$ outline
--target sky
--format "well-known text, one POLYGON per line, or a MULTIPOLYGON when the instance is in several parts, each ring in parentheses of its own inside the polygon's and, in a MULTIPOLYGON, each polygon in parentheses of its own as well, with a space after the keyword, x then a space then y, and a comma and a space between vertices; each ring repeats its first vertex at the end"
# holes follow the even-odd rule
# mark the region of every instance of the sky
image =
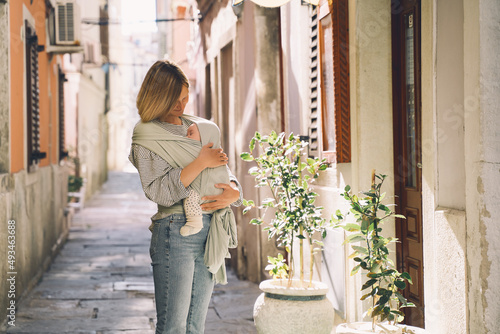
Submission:
POLYGON ((129 35, 133 32, 156 32, 157 29, 155 21, 156 17, 156 13, 155 0, 121 0, 122 10, 122 33, 125 35, 129 35), (150 21, 146 23, 136 23, 140 21, 150 21))

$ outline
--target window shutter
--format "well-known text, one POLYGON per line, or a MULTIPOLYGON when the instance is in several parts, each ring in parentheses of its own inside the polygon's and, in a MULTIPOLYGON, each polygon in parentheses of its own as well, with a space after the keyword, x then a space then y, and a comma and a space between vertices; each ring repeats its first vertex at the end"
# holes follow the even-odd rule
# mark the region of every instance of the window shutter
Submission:
POLYGON ((38 58, 38 52, 41 50, 38 45, 38 38, 33 28, 32 29, 26 20, 26 63, 27 85, 27 120, 28 156, 28 163, 29 167, 37 165, 41 159, 46 158, 46 153, 40 151, 40 120, 39 97, 39 81, 38 58))
POLYGON ((348 0, 334 1, 332 10, 334 51, 334 69, 335 121, 336 141, 337 163, 351 162, 350 124, 350 103, 349 80, 349 46, 348 23, 348 0))
POLYGON ((58 69, 58 96, 59 102, 58 100, 59 112, 59 160, 61 160, 68 156, 68 152, 65 149, 65 125, 64 118, 65 120, 64 97, 64 84, 67 80, 65 76, 60 67, 58 69))
POLYGON ((318 157, 320 152, 319 139, 319 124, 318 101, 318 72, 319 68, 318 63, 319 59, 318 44, 318 13, 317 6, 311 6, 310 35, 310 48, 311 52, 310 57, 311 61, 310 68, 310 123, 309 135, 310 139, 309 141, 310 145, 309 152, 309 156, 318 157))

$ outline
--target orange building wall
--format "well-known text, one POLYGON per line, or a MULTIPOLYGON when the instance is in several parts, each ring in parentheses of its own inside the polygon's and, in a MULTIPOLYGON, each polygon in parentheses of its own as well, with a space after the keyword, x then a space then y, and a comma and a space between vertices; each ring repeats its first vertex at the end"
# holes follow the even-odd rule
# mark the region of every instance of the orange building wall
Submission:
MULTIPOLYGON (((35 20, 35 28, 40 44, 45 45, 46 41, 45 15, 46 9, 44 0, 34 0, 32 5, 29 0, 18 0, 10 2, 10 25, 11 47, 10 51, 11 65, 11 139, 11 172, 15 173, 23 169, 27 158, 24 148, 25 136, 25 126, 24 107, 26 103, 24 95, 26 80, 26 74, 24 69, 25 59, 24 38, 21 40, 21 30, 24 25, 23 12, 23 4, 35 20)), ((43 50, 39 55, 40 124, 40 150, 47 153, 47 157, 40 161, 40 166, 47 166, 51 163, 57 163, 57 138, 58 132, 57 97, 57 71, 54 71, 54 66, 57 66, 57 55, 49 55, 43 50), (51 92, 52 107, 49 100, 49 88, 51 92), (51 142, 51 150, 48 149, 51 142)))

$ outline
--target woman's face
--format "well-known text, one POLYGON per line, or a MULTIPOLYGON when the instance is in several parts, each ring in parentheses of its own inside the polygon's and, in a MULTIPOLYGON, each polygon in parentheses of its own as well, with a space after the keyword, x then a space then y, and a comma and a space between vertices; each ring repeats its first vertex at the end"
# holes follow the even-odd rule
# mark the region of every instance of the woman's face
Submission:
POLYGON ((189 100, 189 88, 183 85, 182 90, 179 99, 169 115, 179 117, 180 115, 181 117, 184 112, 184 110, 189 100))

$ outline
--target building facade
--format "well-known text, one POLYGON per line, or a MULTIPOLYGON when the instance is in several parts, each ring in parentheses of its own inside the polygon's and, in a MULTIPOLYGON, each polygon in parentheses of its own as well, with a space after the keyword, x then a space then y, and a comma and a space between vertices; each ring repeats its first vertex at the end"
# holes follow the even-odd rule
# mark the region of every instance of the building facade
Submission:
MULTIPOLYGON (((86 72, 85 65, 75 68, 75 62, 87 46, 86 42, 93 41, 88 34, 82 37, 78 2, 71 0, 20 0, 0 2, 0 75, 2 79, 0 91, 0 215, 2 222, 0 229, 1 269, 5 278, 0 299, 2 320, 12 321, 15 314, 15 305, 24 294, 36 285, 67 237, 71 220, 72 210, 67 209, 68 197, 68 175, 74 172, 68 163, 69 149, 82 156, 82 148, 77 149, 91 129, 102 129, 99 116, 104 114, 105 87, 95 83, 100 81, 98 70, 93 73, 86 72), (75 75, 80 78, 76 88, 71 88, 71 80, 75 75), (70 97, 79 96, 84 99, 78 102, 70 97)), ((106 177, 105 157, 101 153, 106 151, 106 133, 104 132, 97 146, 92 148, 96 155, 87 159, 95 164, 95 168, 90 166, 81 175, 90 181, 88 196, 100 186, 106 177)), ((95 8, 104 9, 105 4, 95 0, 95 8)), ((97 58, 101 57, 100 48, 94 52, 97 58)), ((98 34, 96 38, 96 44, 101 42, 98 34)))
MULTIPOLYGON (((394 259, 398 269, 410 272, 414 282, 404 293, 418 306, 407 311, 407 323, 426 328, 432 333, 494 333, 499 324, 500 304, 495 283, 499 278, 500 253, 494 242, 500 233, 500 192, 499 97, 495 88, 500 78, 498 56, 500 49, 500 31, 496 19, 500 6, 496 1, 368 1, 350 0, 322 1, 315 7, 293 0, 279 8, 263 8, 250 1, 234 8, 228 0, 215 2, 200 0, 191 2, 201 13, 190 62, 196 69, 196 113, 216 121, 224 134, 223 144, 232 168, 243 185, 245 198, 254 199, 258 197, 253 178, 247 172, 250 166, 237 157, 246 150, 256 129, 264 134, 274 130, 310 136, 310 154, 328 158, 329 166, 316 184, 320 204, 325 207, 325 217, 329 217, 336 209, 347 210, 346 203, 339 195, 347 183, 356 192, 369 188, 372 169, 388 176, 385 186, 387 197, 407 219, 385 224, 384 234, 399 237, 394 259)), ((336 322, 361 320, 367 306, 360 302, 362 277, 350 277, 349 249, 341 245, 345 237, 343 232, 335 230, 328 234, 323 252, 315 265, 322 270, 319 278, 330 286, 329 297, 336 310, 336 322)), ((233 254, 233 265, 240 276, 256 282, 266 278, 265 267, 268 255, 275 255, 278 250, 257 227, 248 225, 251 216, 243 216, 240 209, 237 213, 239 232, 239 247, 233 254)))
POLYGON ((83 1, 79 0, 75 2, 79 9, 79 16, 82 20, 81 29, 81 53, 65 54, 63 58, 65 78, 64 89, 64 106, 70 111, 65 119, 66 133, 65 139, 70 159, 74 162, 74 173, 84 179, 85 185, 85 197, 88 198, 99 189, 107 179, 108 125, 106 115, 110 109, 109 102, 109 71, 105 71, 109 58, 107 11, 107 1, 101 0, 83 1), (105 24, 95 24, 100 21, 105 24))
MULTIPOLYGON (((158 43, 156 33, 152 31, 135 31, 133 23, 123 21, 125 6, 120 0, 109 0, 109 22, 119 22, 119 24, 109 24, 109 61, 105 68, 109 74, 110 92, 109 99, 110 109, 106 116, 109 130, 108 165, 109 170, 120 170, 135 171, 135 169, 127 159, 130 151, 133 128, 139 119, 136 106, 136 97, 145 75, 150 67, 158 58, 158 43)), ((148 23, 154 26, 154 21, 148 23)), ((135 2, 135 6, 142 5, 135 2)), ((153 21, 154 13, 151 13, 153 21)))

